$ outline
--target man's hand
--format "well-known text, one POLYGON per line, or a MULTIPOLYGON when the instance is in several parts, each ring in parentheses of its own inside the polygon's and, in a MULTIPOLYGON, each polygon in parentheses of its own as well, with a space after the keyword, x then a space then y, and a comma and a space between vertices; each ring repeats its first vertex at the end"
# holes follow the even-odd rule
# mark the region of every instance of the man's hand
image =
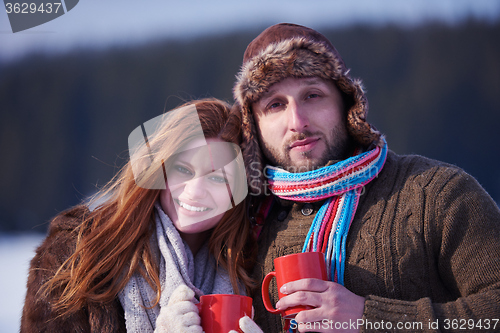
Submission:
POLYGON ((359 332, 356 323, 358 319, 362 319, 365 299, 351 292, 341 285, 333 282, 316 279, 303 279, 291 282, 282 286, 281 293, 288 295, 280 299, 276 306, 277 310, 284 310, 287 308, 300 305, 308 305, 314 307, 314 309, 301 311, 295 318, 300 332, 314 331, 315 332, 359 332), (314 328, 314 322, 318 323, 314 328), (341 329, 337 331, 336 327, 341 329))

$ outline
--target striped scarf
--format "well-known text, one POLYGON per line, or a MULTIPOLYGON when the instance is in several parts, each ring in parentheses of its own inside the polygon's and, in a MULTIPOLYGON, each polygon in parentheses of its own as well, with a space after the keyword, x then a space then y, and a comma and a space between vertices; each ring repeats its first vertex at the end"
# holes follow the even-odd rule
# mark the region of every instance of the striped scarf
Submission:
POLYGON ((348 231, 356 210, 363 187, 377 176, 383 167, 387 154, 387 144, 384 139, 384 145, 363 153, 359 153, 350 158, 329 166, 303 173, 291 173, 279 168, 267 166, 266 174, 269 180, 269 187, 273 194, 281 198, 294 201, 311 202, 327 199, 314 218, 303 247, 303 252, 314 251, 322 251, 325 255, 326 265, 329 280, 344 285, 344 272, 346 253, 346 242, 348 231))

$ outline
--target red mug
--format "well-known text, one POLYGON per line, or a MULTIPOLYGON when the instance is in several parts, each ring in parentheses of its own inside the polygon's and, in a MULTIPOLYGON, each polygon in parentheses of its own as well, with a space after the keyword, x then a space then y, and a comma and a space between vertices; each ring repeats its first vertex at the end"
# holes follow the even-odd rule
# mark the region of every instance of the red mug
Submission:
POLYGON ((269 312, 276 314, 281 314, 284 318, 289 319, 294 318, 297 313, 303 310, 314 308, 310 306, 297 306, 281 311, 274 308, 271 303, 269 295, 269 286, 272 278, 276 276, 278 291, 278 295, 280 299, 285 295, 280 292, 280 288, 286 283, 306 278, 314 278, 327 280, 327 275, 324 254, 320 252, 306 252, 277 257, 274 261, 275 271, 268 273, 265 277, 262 284, 262 296, 264 305, 269 312))
POLYGON ((205 333, 227 333, 232 330, 239 332, 241 332, 239 325, 239 319, 245 316, 252 317, 252 298, 247 296, 228 294, 209 294, 200 297, 200 301, 197 305, 201 320, 201 325, 205 333))

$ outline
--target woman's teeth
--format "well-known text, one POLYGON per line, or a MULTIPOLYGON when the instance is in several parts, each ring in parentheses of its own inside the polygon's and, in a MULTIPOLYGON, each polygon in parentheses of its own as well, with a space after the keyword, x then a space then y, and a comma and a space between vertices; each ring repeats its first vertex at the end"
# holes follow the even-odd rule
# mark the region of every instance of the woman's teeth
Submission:
POLYGON ((209 209, 208 207, 198 207, 192 206, 182 202, 183 201, 178 201, 179 206, 184 207, 182 208, 186 209, 190 211, 199 212, 210 210, 209 209))

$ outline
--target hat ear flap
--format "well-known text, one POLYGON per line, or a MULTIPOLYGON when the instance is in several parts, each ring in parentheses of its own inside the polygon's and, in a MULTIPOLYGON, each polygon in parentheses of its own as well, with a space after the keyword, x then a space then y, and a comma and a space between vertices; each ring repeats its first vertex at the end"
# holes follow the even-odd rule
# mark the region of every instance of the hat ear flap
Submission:
POLYGON ((263 172, 263 158, 259 143, 257 128, 248 103, 242 107, 236 102, 234 107, 241 109, 242 119, 242 149, 245 166, 250 193, 257 195, 265 193, 265 176, 263 172))
POLYGON ((360 80, 353 80, 346 76, 342 76, 337 82, 338 87, 345 93, 353 97, 354 103, 347 112, 347 125, 348 133, 360 144, 365 147, 368 147, 373 144, 382 145, 381 133, 366 120, 368 111, 368 104, 362 84, 360 80))

